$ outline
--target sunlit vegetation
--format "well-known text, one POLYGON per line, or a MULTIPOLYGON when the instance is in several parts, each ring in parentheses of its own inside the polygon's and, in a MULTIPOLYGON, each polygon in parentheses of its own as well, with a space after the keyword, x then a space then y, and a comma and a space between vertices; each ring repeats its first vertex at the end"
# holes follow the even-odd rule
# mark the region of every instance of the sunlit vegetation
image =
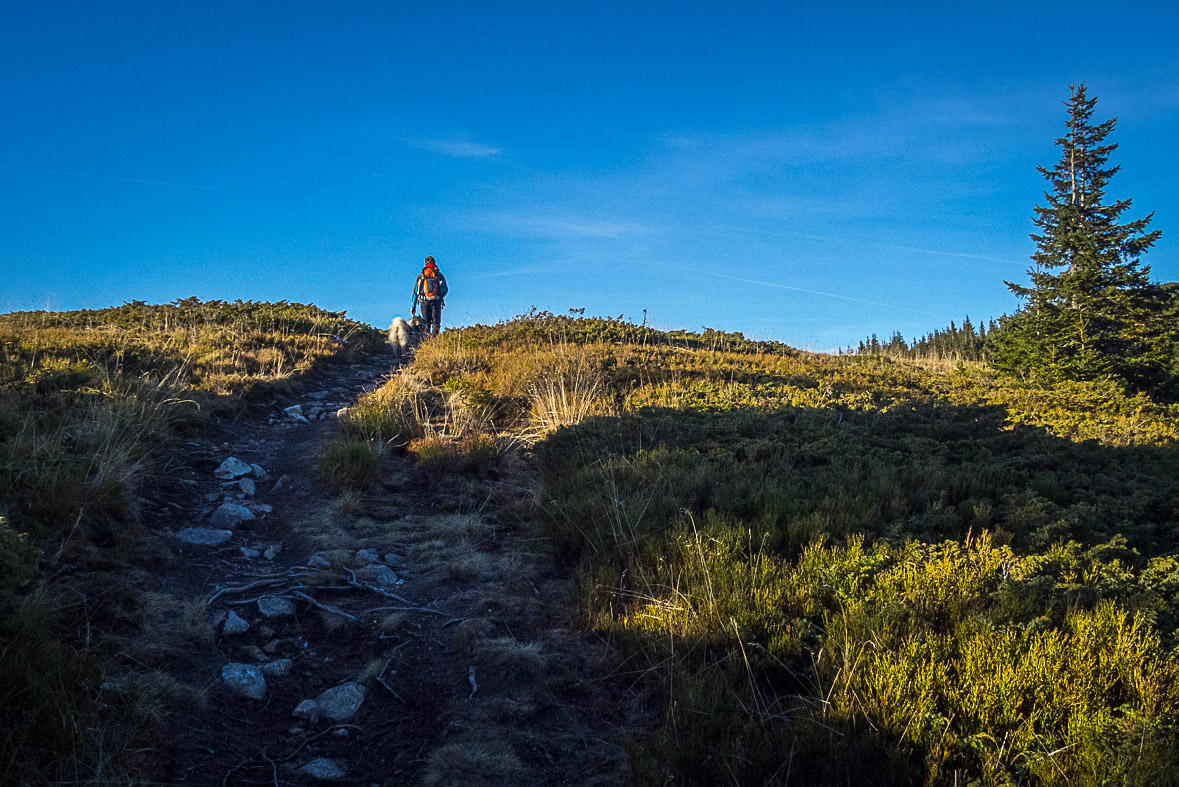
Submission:
MULTIPOLYGON (((145 482, 164 461, 170 440, 199 431, 209 411, 238 409, 283 387, 295 387, 312 367, 380 344, 380 333, 342 315, 299 304, 186 300, 167 305, 136 303, 94 311, 13 313, 0 315, 0 782, 26 783, 123 781, 135 768, 134 740, 150 733, 165 696, 179 691, 127 643, 152 623, 146 619, 142 594, 145 574, 163 559, 139 526, 139 500, 145 482), (137 659, 139 665, 124 675, 121 692, 103 692, 104 674, 137 659)), ((349 481, 363 471, 350 469, 349 481)))
POLYGON ((1177 770, 1179 579, 1179 409, 1104 381, 1034 386, 962 365, 941 374, 882 357, 813 355, 724 334, 661 333, 622 322, 536 314, 501 325, 453 331, 422 348, 415 366, 413 402, 389 423, 416 411, 413 429, 430 440, 422 459, 438 463, 440 441, 454 445, 448 463, 479 433, 526 448, 541 479, 537 534, 578 574, 584 619, 612 644, 619 685, 643 691, 661 727, 630 752, 637 779, 643 784, 1162 784, 1175 782, 1177 770))

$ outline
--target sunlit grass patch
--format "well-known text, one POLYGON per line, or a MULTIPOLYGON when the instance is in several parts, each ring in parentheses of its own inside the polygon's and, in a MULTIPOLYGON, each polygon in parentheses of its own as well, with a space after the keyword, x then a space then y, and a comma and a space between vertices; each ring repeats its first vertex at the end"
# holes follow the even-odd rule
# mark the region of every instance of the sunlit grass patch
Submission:
POLYGON ((324 451, 318 461, 318 471, 325 484, 334 491, 363 490, 372 485, 378 477, 379 459, 371 444, 365 440, 354 437, 349 437, 332 443, 324 451))

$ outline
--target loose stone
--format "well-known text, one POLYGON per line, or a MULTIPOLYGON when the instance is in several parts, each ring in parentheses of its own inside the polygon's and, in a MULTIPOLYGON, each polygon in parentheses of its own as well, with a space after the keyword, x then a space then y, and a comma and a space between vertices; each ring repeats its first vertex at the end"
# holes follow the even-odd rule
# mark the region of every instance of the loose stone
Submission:
POLYGON ((255 700, 260 700, 264 698, 266 691, 266 683, 261 669, 257 666, 239 663, 229 663, 222 668, 222 678, 228 687, 237 693, 255 700))
POLYGON ((264 617, 271 618, 293 615, 296 609, 293 604, 289 599, 274 597, 263 597, 258 600, 257 605, 259 610, 264 617))
POLYGON ((309 762, 299 769, 299 773, 323 781, 334 781, 344 778, 345 772, 338 763, 328 758, 320 757, 309 762))
POLYGON ((376 563, 368 565, 357 571, 357 578, 364 582, 384 588, 394 587, 398 582, 398 576, 391 568, 383 564, 376 563))
POLYGON ((233 536, 232 530, 223 529, 199 528, 184 528, 177 533, 177 538, 186 543, 199 545, 212 546, 220 545, 233 536))
POLYGON ((293 663, 291 659, 282 658, 272 661, 262 665, 261 669, 266 676, 275 677, 279 677, 287 675, 290 671, 293 663))
POLYGON ((241 618, 236 612, 230 611, 222 627, 222 634, 229 635, 243 633, 249 630, 250 626, 249 622, 241 618))
POLYGON ((234 480, 251 473, 251 466, 236 458, 230 457, 225 460, 214 472, 215 477, 222 480, 234 480))
POLYGON ((351 718, 361 706, 365 696, 365 690, 362 685, 354 682, 348 682, 327 690, 320 694, 314 702, 319 714, 325 717, 338 720, 351 718))
POLYGON ((370 549, 362 549, 357 551, 354 558, 356 563, 362 565, 374 564, 380 562, 380 558, 376 549, 368 548, 370 549))
POLYGON ((225 528, 231 528, 243 522, 255 519, 254 513, 244 506, 234 503, 224 503, 211 513, 207 522, 213 526, 225 528))

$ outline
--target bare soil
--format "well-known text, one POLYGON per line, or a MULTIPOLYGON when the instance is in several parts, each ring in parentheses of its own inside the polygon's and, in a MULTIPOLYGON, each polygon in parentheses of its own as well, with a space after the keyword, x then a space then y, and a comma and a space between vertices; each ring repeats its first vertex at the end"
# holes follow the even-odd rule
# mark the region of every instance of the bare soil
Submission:
POLYGON ((546 552, 529 515, 537 488, 525 459, 511 456, 483 477, 422 474, 408 455, 387 455, 381 485, 363 494, 330 495, 316 478, 316 460, 337 429, 334 416, 299 424, 281 414, 286 405, 349 402, 396 371, 386 357, 325 369, 297 397, 213 426, 208 438, 183 443, 153 495, 171 502, 147 507, 148 527, 167 536, 172 553, 158 590, 175 608, 192 610, 193 625, 177 627, 168 670, 182 683, 199 689, 189 709, 171 712, 160 748, 150 753, 160 783, 191 785, 296 785, 325 783, 299 770, 317 758, 331 758, 345 774, 336 783, 374 785, 609 785, 630 783, 626 745, 642 717, 629 693, 601 672, 606 649, 575 614, 570 573, 546 552), (274 509, 235 528, 233 539, 217 547, 189 546, 169 536, 236 491, 213 477, 214 469, 230 455, 266 468, 253 499, 274 509), (296 718, 298 703, 351 680, 365 687, 365 698, 357 714, 347 719, 296 718), (290 658, 289 674, 267 677, 263 700, 241 697, 223 682, 220 671, 227 663, 264 664, 290 658), (373 549, 400 581, 383 587, 364 578, 362 549, 373 549), (295 602, 295 616, 264 618, 255 601, 262 596, 282 596, 295 602), (231 609, 251 624, 242 634, 223 635, 220 622, 231 609), (328 562, 327 568, 308 564, 313 554, 328 562))

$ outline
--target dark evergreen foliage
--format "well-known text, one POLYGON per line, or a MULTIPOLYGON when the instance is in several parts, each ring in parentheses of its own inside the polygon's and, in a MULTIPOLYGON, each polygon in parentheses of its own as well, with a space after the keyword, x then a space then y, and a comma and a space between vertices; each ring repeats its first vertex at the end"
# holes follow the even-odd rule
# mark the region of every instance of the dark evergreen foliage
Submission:
POLYGON ((1122 219, 1132 200, 1108 200, 1105 189, 1119 168, 1107 162, 1118 145, 1105 142, 1116 123, 1116 118, 1097 123, 1092 120, 1096 99, 1089 97, 1083 84, 1069 87, 1067 134, 1056 140, 1062 155, 1053 168, 1037 167, 1052 186, 1045 194, 1046 205, 1036 207, 1034 221, 1040 232, 1031 236, 1038 246, 1029 273, 1030 286, 1006 283, 1025 302, 1007 321, 990 360, 999 371, 1050 380, 1091 380, 1113 378, 1137 388, 1156 388, 1166 381, 1169 363, 1163 318, 1164 291, 1149 282, 1149 267, 1140 264, 1140 256, 1156 242, 1162 233, 1146 229, 1154 214, 1130 222, 1122 219))
POLYGON ((908 342, 898 331, 884 344, 874 335, 859 343, 856 354, 876 354, 909 359, 930 358, 971 361, 984 361, 988 359, 990 344, 999 331, 999 325, 996 321, 980 322, 976 327, 968 315, 959 327, 952 320, 948 328, 937 330, 908 342))

